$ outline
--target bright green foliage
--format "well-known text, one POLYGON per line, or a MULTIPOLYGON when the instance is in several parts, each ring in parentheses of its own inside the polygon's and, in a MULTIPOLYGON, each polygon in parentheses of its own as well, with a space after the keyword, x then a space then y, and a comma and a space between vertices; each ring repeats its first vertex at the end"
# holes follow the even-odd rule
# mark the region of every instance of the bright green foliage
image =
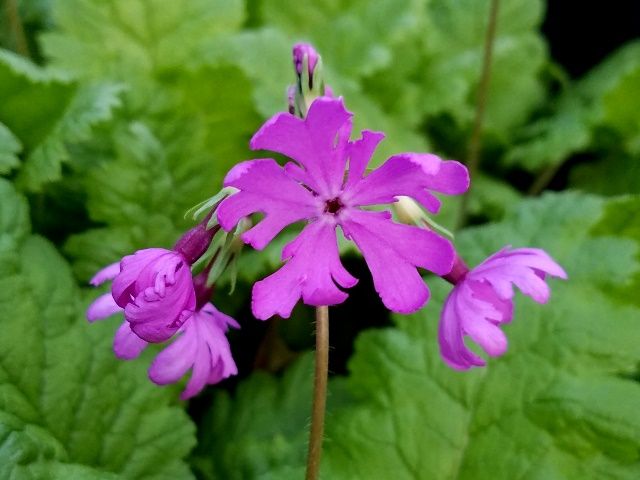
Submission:
MULTIPOLYGON (((608 202, 607 205, 606 213, 598 224, 593 228, 592 233, 598 236, 604 236, 614 234, 618 236, 637 240, 640 239, 640 195, 622 197, 608 202)), ((640 290, 640 271, 635 273, 631 281, 615 282, 612 289, 619 292, 619 299, 624 302, 632 302, 640 306, 640 295, 637 294, 640 290)), ((640 250, 635 257, 640 261, 640 250)))
POLYGON ((573 154, 588 150, 597 152, 599 148, 609 149, 614 151, 622 145, 622 151, 635 155, 637 160, 639 151, 638 122, 636 113, 640 106, 640 41, 627 44, 582 79, 574 86, 566 90, 557 101, 557 107, 551 116, 543 118, 524 129, 525 141, 518 145, 507 154, 506 159, 507 163, 516 163, 530 170, 536 170, 543 167, 560 163, 573 154))
POLYGON ((306 454, 307 429, 310 412, 313 372, 313 355, 309 354, 298 360, 289 368, 280 380, 266 373, 257 373, 241 384, 232 399, 228 393, 219 393, 213 400, 211 409, 203 424, 203 436, 195 453, 195 463, 205 478, 236 480, 258 477, 284 465, 296 465, 306 454))
MULTIPOLYGON (((462 0, 455 1, 437 0, 429 2, 423 7, 420 27, 408 41, 398 44, 388 68, 367 80, 367 92, 399 115, 407 116, 417 122, 443 114, 453 117, 458 125, 468 127, 471 123, 476 102, 475 92, 479 81, 483 54, 483 46, 489 11, 489 1, 462 0)), ((487 106, 486 128, 499 137, 507 137, 509 129, 524 122, 528 115, 544 98, 543 85, 539 77, 547 58, 545 46, 536 29, 541 20, 543 8, 542 1, 509 0, 501 2, 500 13, 498 18, 490 94, 487 106)))
POLYGON ((0 123, 0 174, 6 174, 19 166, 19 160, 17 156, 21 149, 21 145, 19 141, 6 126, 0 123))
POLYGON ((105 76, 137 81, 136 75, 164 75, 194 64, 201 54, 200 50, 205 42, 222 33, 235 30, 242 23, 244 15, 243 1, 239 0, 176 0, 169 2, 162 0, 108 0, 104 1, 82 0, 59 0, 54 2, 53 17, 61 31, 45 35, 42 44, 46 53, 57 65, 84 77, 99 78, 105 76))
POLYGON ((88 170, 85 179, 89 214, 94 221, 105 223, 108 227, 90 230, 72 238, 68 245, 68 251, 78 259, 78 272, 82 278, 88 278, 102 266, 138 249, 148 246, 171 246, 182 231, 193 224, 193 219, 183 217, 189 208, 220 188, 224 174, 231 166, 248 157, 248 138, 259 123, 251 105, 250 86, 240 70, 229 67, 205 67, 195 72, 183 75, 174 86, 172 101, 167 108, 156 114, 145 117, 145 121, 121 122, 108 134, 114 145, 99 154, 107 158, 99 165, 88 170), (222 97, 218 94, 220 88, 228 93, 222 97))
POLYGON ((0 104, 0 119, 15 135, 23 145, 25 160, 18 179, 18 184, 29 190, 39 190, 45 183, 60 179, 62 175, 62 163, 70 160, 69 146, 86 140, 92 132, 92 125, 111 119, 113 109, 119 106, 120 87, 113 84, 78 85, 63 75, 37 66, 7 51, 0 51, 0 96, 4 99, 0 104))
POLYGON ((159 390, 147 381, 143 362, 126 363, 116 359, 109 348, 116 321, 90 326, 84 318, 84 302, 67 265, 47 241, 29 233, 26 203, 6 181, 0 181, 0 315, 3 333, 0 340, 0 477, 22 479, 149 479, 192 478, 182 459, 193 445, 193 426, 181 409, 171 405, 176 397, 175 390, 159 390))
POLYGON ((566 282, 553 281, 553 295, 548 305, 538 305, 528 299, 518 299, 514 323, 505 328, 511 343, 508 354, 491 362, 487 368, 463 373, 450 370, 439 358, 437 344, 438 308, 448 288, 435 282, 435 299, 421 313, 397 319, 398 328, 362 334, 357 344, 357 352, 351 363, 350 389, 360 402, 336 414, 329 424, 325 474, 327 478, 419 478, 432 479, 559 478, 637 478, 640 473, 640 425, 635 411, 640 400, 640 385, 623 377, 636 372, 639 357, 637 347, 640 340, 640 309, 623 304, 609 292, 611 283, 629 281, 640 269, 636 259, 640 238, 593 237, 588 230, 601 220, 607 205, 595 197, 570 194, 548 196, 526 203, 502 223, 465 231, 458 238, 461 249, 473 264, 500 248, 506 239, 515 245, 543 246, 566 268, 570 279, 566 282))

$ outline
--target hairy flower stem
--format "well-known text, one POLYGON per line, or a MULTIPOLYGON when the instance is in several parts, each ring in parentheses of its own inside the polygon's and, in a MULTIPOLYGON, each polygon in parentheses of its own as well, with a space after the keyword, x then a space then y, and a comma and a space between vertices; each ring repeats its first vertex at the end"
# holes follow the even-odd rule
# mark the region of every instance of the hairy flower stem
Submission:
POLYGON ((24 30, 20 16, 18 3, 17 0, 6 0, 5 7, 10 29, 14 38, 15 44, 16 52, 25 57, 30 57, 30 53, 24 30))
MULTIPOLYGON (((475 177, 479 167, 482 132, 491 73, 493 51, 499 7, 499 0, 492 0, 490 5, 489 20, 485 39, 484 52, 481 76, 477 94, 477 100, 474 124, 471 138, 469 143, 467 157, 467 165, 472 182, 475 177)), ((458 228, 462 227, 466 223, 469 198, 471 191, 471 187, 465 194, 462 199, 458 219, 458 228)))
POLYGON ((319 475, 323 436, 324 432, 324 424, 326 405, 328 374, 329 330, 329 312, 327 306, 318 306, 316 309, 316 337, 315 368, 312 411, 309 443, 306 474, 306 480, 317 480, 319 475))

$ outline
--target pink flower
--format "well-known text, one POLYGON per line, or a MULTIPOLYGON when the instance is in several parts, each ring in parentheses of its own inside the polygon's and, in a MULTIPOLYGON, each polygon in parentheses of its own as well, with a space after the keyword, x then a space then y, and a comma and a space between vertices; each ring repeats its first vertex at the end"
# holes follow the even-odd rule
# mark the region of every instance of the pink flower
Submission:
POLYGON ((358 281, 345 270, 340 262, 336 232, 337 226, 360 248, 373 276, 375 287, 388 309, 407 314, 418 309, 428 300, 429 291, 416 267, 421 267, 442 275, 450 271, 455 253, 449 241, 428 230, 392 222, 389 211, 369 211, 360 207, 395 202, 398 195, 411 196, 433 213, 438 211, 441 202, 431 193, 461 194, 468 188, 469 180, 466 168, 458 162, 443 160, 432 154, 404 153, 391 157, 380 167, 365 176, 367 165, 377 145, 385 137, 381 132, 363 131, 361 139, 350 141, 352 114, 346 111, 342 100, 323 97, 314 101, 304 121, 286 113, 277 114, 267 121, 251 140, 250 148, 276 151, 295 160, 282 167, 270 158, 241 162, 226 175, 225 186, 236 187, 240 191, 224 200, 218 210, 218 219, 223 229, 230 231, 243 217, 260 211, 265 217, 240 238, 260 251, 283 229, 294 222, 306 220, 307 224, 297 238, 284 248, 282 254, 285 265, 272 275, 256 283, 253 289, 252 311, 257 318, 266 319, 275 314, 287 318, 300 297, 308 305, 331 305, 343 302, 348 295, 340 289, 352 286, 358 281))
MULTIPOLYGON (((113 280, 112 291, 113 298, 118 306, 124 309, 125 317, 134 332, 143 339, 150 342, 162 342, 171 337, 195 310, 196 300, 192 277, 189 263, 181 253, 160 248, 150 248, 137 251, 133 255, 125 256, 120 263, 120 271, 113 280)), ((94 279, 98 276, 104 271, 100 271, 94 279)))
POLYGON ((550 295, 550 288, 545 282, 545 275, 566 279, 566 273, 547 253, 540 249, 528 248, 511 249, 507 246, 487 259, 469 272, 461 261, 457 261, 452 274, 456 271, 455 278, 446 277, 456 285, 446 299, 441 315, 439 329, 439 340, 442 358, 451 368, 465 370, 475 366, 485 366, 485 360, 467 348, 464 342, 464 336, 468 334, 489 356, 499 356, 505 353, 507 346, 507 338, 500 328, 500 324, 510 322, 513 315, 513 285, 519 288, 521 292, 539 303, 546 303, 550 295))
MULTIPOLYGON (((240 328, 233 318, 219 312, 211 303, 204 301, 210 297, 211 291, 203 285, 198 291, 198 308, 184 322, 177 332, 178 338, 156 356, 149 370, 149 377, 155 384, 164 385, 177 382, 191 369, 193 374, 181 396, 184 401, 196 395, 208 384, 214 384, 237 373, 237 368, 233 359, 226 335, 229 326, 240 328)), ((136 359, 149 343, 141 338, 133 331, 130 323, 125 319, 115 334, 113 346, 116 357, 126 360, 136 359)), ((107 293, 97 298, 87 310, 87 317, 90 322, 104 319, 123 310, 114 300, 111 294, 107 293)), ((119 263, 115 263, 98 272, 90 283, 97 285, 115 277, 119 270, 119 263)))
POLYGON ((156 356, 149 369, 149 378, 158 385, 163 385, 177 382, 189 369, 193 371, 185 389, 181 395, 181 399, 185 400, 194 396, 200 392, 206 384, 215 384, 229 376, 237 374, 237 368, 232 356, 228 340, 225 335, 229 326, 239 328, 237 322, 232 318, 220 312, 210 303, 206 303, 183 325, 176 340, 156 356))

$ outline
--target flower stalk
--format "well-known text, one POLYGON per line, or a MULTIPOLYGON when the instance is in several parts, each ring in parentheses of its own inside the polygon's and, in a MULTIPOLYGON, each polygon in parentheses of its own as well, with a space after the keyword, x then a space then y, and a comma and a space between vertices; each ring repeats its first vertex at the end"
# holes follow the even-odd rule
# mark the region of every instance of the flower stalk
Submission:
POLYGON ((316 309, 316 342, 314 383, 311 422, 306 474, 306 480, 315 480, 319 479, 320 464, 324 431, 324 424, 326 405, 328 374, 329 332, 329 313, 328 306, 318 306, 316 309))
MULTIPOLYGON (((481 76, 477 96, 477 100, 474 124, 471 138, 469 144, 466 164, 471 178, 475 178, 479 168, 482 133, 491 74, 493 51, 497 26, 497 20, 499 8, 499 0, 492 0, 490 7, 489 18, 485 41, 481 76)), ((471 194, 470 188, 462 198, 458 219, 458 228, 465 225, 467 218, 469 198, 471 194)))

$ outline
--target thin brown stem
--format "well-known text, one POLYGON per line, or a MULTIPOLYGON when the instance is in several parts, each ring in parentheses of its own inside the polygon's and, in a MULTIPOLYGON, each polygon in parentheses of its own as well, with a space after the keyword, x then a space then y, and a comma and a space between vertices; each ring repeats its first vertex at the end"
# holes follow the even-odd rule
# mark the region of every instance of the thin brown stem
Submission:
POLYGON ((554 178, 564 163, 561 162, 545 168, 535 180, 531 186, 528 191, 528 195, 535 196, 541 193, 549 184, 554 178))
POLYGON ((316 307, 316 337, 315 368, 312 411, 306 475, 306 480, 315 480, 319 479, 320 464, 324 431, 324 422, 326 406, 328 375, 329 331, 329 312, 327 306, 316 307))
POLYGON ((6 0, 5 7, 10 29, 14 38, 17 53, 26 57, 30 57, 30 53, 26 37, 20 16, 20 14, 17 0, 6 0))
MULTIPOLYGON (((493 51, 494 44, 497 25, 497 20, 499 8, 499 0, 491 0, 488 25, 485 38, 484 51, 481 75, 477 95, 477 100, 474 124, 471 138, 468 146, 467 159, 467 165, 471 179, 474 179, 479 167, 483 125, 490 81, 493 51)), ((458 227, 463 226, 466 222, 468 205, 471 187, 463 197, 460 208, 458 220, 458 227)))

